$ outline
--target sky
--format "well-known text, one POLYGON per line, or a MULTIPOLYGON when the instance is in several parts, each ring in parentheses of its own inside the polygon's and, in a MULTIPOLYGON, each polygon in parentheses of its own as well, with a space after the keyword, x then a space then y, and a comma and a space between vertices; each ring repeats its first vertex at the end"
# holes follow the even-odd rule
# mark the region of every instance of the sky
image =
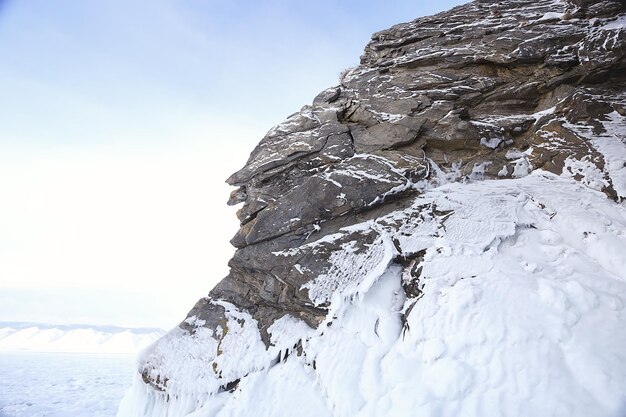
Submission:
POLYGON ((234 251, 229 241, 238 227, 234 209, 225 205, 230 189, 223 181, 242 166, 256 144, 270 128, 311 101, 319 91, 338 83, 339 72, 356 64, 372 32, 455 6, 463 1, 428 2, 401 0, 391 3, 369 0, 270 1, 154 0, 0 0, 0 257, 0 320, 65 324, 80 323, 167 328, 176 325, 199 298, 228 273, 227 262, 234 251))

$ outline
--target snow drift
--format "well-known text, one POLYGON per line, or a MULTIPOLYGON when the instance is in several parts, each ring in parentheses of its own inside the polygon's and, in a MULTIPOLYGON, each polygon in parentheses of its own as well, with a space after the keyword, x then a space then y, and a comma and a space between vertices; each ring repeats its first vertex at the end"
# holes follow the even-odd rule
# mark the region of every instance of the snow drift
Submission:
POLYGON ((423 194, 409 210, 393 213, 376 221, 344 229, 344 233, 367 228, 384 230, 383 239, 355 260, 349 250, 337 262, 337 272, 372 258, 379 260, 379 273, 367 280, 357 274, 338 289, 321 293, 319 297, 335 297, 327 320, 314 331, 287 314, 270 330, 273 345, 267 350, 259 338, 254 319, 244 312, 228 309, 228 333, 216 339, 210 330, 201 328, 193 335, 177 328, 144 354, 144 360, 172 379, 167 392, 160 392, 138 381, 121 406, 120 415, 266 416, 289 415, 292 409, 304 416, 433 416, 537 415, 598 416, 621 416, 626 409, 626 333, 623 326, 626 321, 626 207, 609 202, 603 194, 552 174, 536 172, 523 179, 479 182, 474 184, 449 184, 423 194), (402 288, 402 267, 391 260, 398 255, 391 243, 395 238, 409 251, 425 250, 422 262, 422 292, 418 300, 407 298, 402 288), (452 212, 447 218, 427 217, 420 223, 404 223, 419 207, 433 205, 452 212), (245 375, 236 387, 224 387, 222 381, 245 375), (403 224, 394 232, 385 227, 400 220, 403 224), (210 362, 216 363, 222 378, 218 378, 210 362), (223 352, 220 359, 215 356, 218 342, 223 352))

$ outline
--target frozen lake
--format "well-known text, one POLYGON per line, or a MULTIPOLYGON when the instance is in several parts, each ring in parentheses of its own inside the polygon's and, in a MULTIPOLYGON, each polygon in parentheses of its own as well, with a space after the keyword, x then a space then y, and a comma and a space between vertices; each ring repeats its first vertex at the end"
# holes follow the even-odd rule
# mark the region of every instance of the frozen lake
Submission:
POLYGON ((0 352, 0 417, 111 417, 115 416, 120 400, 131 383, 134 366, 135 356, 128 354, 29 353, 10 353, 0 352))

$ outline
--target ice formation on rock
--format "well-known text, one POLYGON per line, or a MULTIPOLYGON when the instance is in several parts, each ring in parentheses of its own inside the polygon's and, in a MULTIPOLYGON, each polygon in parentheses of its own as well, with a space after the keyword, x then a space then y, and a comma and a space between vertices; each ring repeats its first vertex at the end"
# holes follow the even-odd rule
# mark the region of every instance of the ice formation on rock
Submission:
POLYGON ((509 0, 500 2, 478 1, 373 34, 358 67, 345 73, 340 85, 321 92, 312 103, 269 132, 252 153, 247 165, 228 179, 237 188, 229 203, 240 204, 241 228, 232 241, 238 249, 230 264, 230 274, 193 308, 185 320, 142 354, 134 386, 122 403, 118 416, 347 416, 579 416, 618 417, 626 414, 626 99, 626 5, 616 1, 509 0))

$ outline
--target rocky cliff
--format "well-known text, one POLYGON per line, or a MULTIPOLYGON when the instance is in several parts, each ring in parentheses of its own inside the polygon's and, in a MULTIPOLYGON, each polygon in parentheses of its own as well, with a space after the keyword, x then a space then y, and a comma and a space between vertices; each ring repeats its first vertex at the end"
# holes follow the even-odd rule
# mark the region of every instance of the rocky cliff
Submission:
POLYGON ((227 276, 194 306, 182 324, 146 351, 140 362, 137 382, 123 403, 119 415, 207 416, 248 415, 384 416, 520 415, 617 416, 626 414, 626 259, 626 5, 620 1, 482 0, 374 33, 358 66, 343 73, 339 85, 323 91, 309 104, 269 131, 253 151, 246 165, 227 180, 235 187, 228 204, 243 204, 237 213, 242 226, 231 242, 237 248, 227 276))

